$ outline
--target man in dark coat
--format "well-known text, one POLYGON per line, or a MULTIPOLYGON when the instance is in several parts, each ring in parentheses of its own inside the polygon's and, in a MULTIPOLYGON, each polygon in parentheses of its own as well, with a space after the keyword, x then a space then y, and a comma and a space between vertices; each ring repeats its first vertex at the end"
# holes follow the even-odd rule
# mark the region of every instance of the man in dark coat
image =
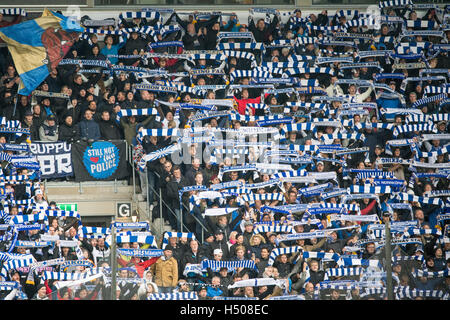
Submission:
POLYGON ((256 42, 263 43, 267 43, 271 41, 271 38, 279 21, 279 19, 277 15, 275 15, 272 21, 269 25, 266 26, 265 23, 264 19, 260 19, 258 20, 256 26, 253 19, 253 16, 250 16, 249 27, 248 26, 249 31, 253 33, 256 42))
POLYGON ((107 140, 118 140, 122 139, 122 136, 120 128, 117 123, 112 118, 111 120, 110 112, 106 110, 104 110, 101 114, 101 120, 98 122, 102 139, 107 140))
MULTIPOLYGON (((186 179, 182 176, 180 167, 176 165, 172 169, 172 178, 167 184, 166 190, 167 192, 165 201, 167 202, 169 207, 176 213, 178 217, 181 217, 181 213, 179 212, 180 208, 179 197, 179 190, 188 185, 186 179)), ((181 221, 177 221, 176 216, 175 218, 171 212, 166 212, 166 217, 169 221, 170 225, 177 230, 181 230, 181 221)))
POLYGON ((84 113, 84 118, 83 120, 79 122, 80 136, 82 138, 97 140, 99 140, 101 137, 100 129, 98 123, 94 121, 92 112, 90 109, 86 109, 84 113))
POLYGON ((78 126, 74 124, 73 123, 73 119, 71 115, 67 114, 64 119, 64 123, 60 125, 59 130, 59 135, 58 140, 60 141, 64 141, 70 143, 71 143, 80 139, 80 131, 78 126))
POLYGON ((215 239, 213 243, 212 242, 211 247, 213 251, 216 249, 221 249, 222 251, 222 258, 223 260, 227 260, 230 258, 228 244, 227 245, 227 241, 224 237, 224 234, 222 229, 217 229, 215 232, 215 239))

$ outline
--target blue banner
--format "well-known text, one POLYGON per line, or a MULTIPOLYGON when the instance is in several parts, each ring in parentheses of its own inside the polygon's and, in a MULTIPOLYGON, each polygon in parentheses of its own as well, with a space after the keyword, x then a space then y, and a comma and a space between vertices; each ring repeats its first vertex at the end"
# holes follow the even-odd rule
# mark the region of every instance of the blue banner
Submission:
POLYGON ((56 178, 69 176, 73 176, 71 149, 71 145, 64 142, 32 142, 30 145, 30 150, 33 155, 35 155, 39 162, 41 173, 41 178, 56 178))

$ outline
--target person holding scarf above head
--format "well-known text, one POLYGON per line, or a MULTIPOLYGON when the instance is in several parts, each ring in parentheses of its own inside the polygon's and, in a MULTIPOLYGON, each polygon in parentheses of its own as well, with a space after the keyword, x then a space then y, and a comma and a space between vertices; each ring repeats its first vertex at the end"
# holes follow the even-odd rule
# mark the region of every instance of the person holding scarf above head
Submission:
POLYGON ((249 25, 248 27, 249 31, 253 33, 256 42, 261 43, 269 43, 271 38, 271 37, 275 38, 273 35, 275 31, 276 27, 279 22, 279 17, 280 13, 277 9, 277 14, 275 14, 270 24, 266 25, 264 19, 258 19, 256 26, 254 20, 253 15, 249 15, 249 25))
POLYGON ((111 64, 116 65, 118 62, 118 58, 112 57, 108 57, 108 55, 118 55, 119 53, 119 49, 120 49, 126 44, 127 40, 127 38, 124 39, 121 35, 118 44, 113 44, 114 40, 113 36, 109 35, 107 35, 104 40, 105 44, 105 46, 101 49, 100 53, 106 57, 107 57, 111 64))
MULTIPOLYGON (((248 115, 246 114, 253 116, 255 115, 255 108, 251 107, 247 109, 247 104, 257 104, 261 103, 261 96, 259 96, 255 98, 249 98, 249 89, 245 88, 243 88, 241 93, 241 97, 240 99, 235 96, 233 97, 236 102, 237 102, 238 106, 238 110, 237 110, 240 115, 248 115)), ((265 94, 265 99, 268 95, 269 94, 265 94)))

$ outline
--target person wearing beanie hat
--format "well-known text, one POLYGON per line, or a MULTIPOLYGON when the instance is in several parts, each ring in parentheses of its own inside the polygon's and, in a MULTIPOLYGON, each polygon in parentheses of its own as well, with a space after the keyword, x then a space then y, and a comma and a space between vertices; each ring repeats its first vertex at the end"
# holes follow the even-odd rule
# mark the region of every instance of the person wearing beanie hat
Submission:
POLYGON ((199 300, 212 300, 210 299, 212 298, 207 295, 208 291, 207 293, 207 288, 206 286, 202 286, 202 288, 201 286, 198 292, 198 296, 199 300))
POLYGON ((66 114, 64 118, 64 122, 59 126, 59 131, 58 140, 60 141, 64 141, 70 143, 72 143, 80 139, 80 131, 79 127, 75 124, 74 123, 72 115, 68 113, 69 114, 66 114))
POLYGON ((44 284, 40 284, 36 286, 37 291, 32 300, 50 300, 46 292, 46 288, 44 284))
POLYGON ((58 141, 58 135, 59 135, 57 123, 56 118, 53 114, 50 114, 42 124, 39 129, 39 137, 41 141, 48 142, 54 142, 58 141))
POLYGON ((164 293, 171 293, 176 286, 178 282, 179 275, 178 274, 178 268, 179 268, 177 260, 172 256, 173 248, 171 245, 167 245, 163 250, 163 255, 153 264, 152 264, 150 269, 153 274, 153 278, 156 285, 158 286, 159 292, 164 293))

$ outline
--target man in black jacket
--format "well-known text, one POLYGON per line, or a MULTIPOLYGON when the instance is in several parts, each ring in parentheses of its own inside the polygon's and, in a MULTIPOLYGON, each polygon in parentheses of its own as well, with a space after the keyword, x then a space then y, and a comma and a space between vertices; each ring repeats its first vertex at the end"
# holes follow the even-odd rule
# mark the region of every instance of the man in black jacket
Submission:
POLYGON ((174 217, 171 212, 166 212, 166 217, 169 221, 170 225, 176 230, 181 230, 181 216, 179 199, 179 195, 178 191, 184 187, 188 185, 185 178, 182 176, 180 167, 176 165, 172 169, 172 177, 166 188, 167 192, 167 197, 165 201, 167 202, 169 207, 176 213, 177 217, 174 217))
MULTIPOLYGON (((159 159, 149 162, 147 162, 147 166, 148 184, 149 185, 148 194, 149 203, 152 204, 154 200, 153 189, 157 190, 156 189, 157 184, 156 182, 159 178, 156 176, 161 174, 163 170, 162 164, 159 159)), ((169 145, 172 139, 167 139, 163 140, 158 144, 158 138, 154 136, 145 136, 142 145, 144 150, 146 154, 149 154, 156 151, 169 145)))
POLYGON ((122 136, 120 128, 116 122, 110 118, 110 114, 109 111, 105 110, 101 113, 101 119, 98 123, 100 128, 101 138, 108 141, 113 140, 118 140, 122 139, 122 136))
POLYGON ((277 15, 275 15, 272 21, 269 25, 266 26, 265 23, 264 19, 260 19, 258 20, 256 25, 255 25, 252 14, 249 18, 249 31, 253 33, 256 42, 263 43, 267 43, 271 42, 271 38, 272 38, 279 20, 278 16, 279 12, 277 12, 277 15))
POLYGON ((73 124, 73 120, 72 116, 70 114, 66 115, 64 119, 64 123, 60 125, 59 129, 59 133, 58 140, 60 141, 64 141, 70 143, 71 143, 80 139, 80 131, 78 126, 73 124))
MULTIPOLYGON (((191 240, 189 244, 190 249, 186 252, 184 254, 181 260, 181 263, 179 269, 181 276, 187 264, 200 264, 203 259, 207 258, 203 255, 202 255, 199 249, 199 242, 196 240, 191 240)), ((191 280, 195 280, 195 276, 194 279, 189 275, 186 277, 191 278, 191 280)))
POLYGON ((214 252, 215 249, 221 249, 223 254, 222 257, 223 260, 229 260, 230 257, 229 252, 227 241, 224 237, 224 235, 223 230, 219 229, 218 228, 215 232, 215 239, 213 243, 211 244, 211 248, 214 252))
POLYGON ((182 40, 184 45, 184 49, 187 50, 198 50, 203 49, 202 45, 199 40, 199 38, 202 34, 202 30, 201 29, 197 31, 195 30, 195 26, 193 23, 189 23, 186 29, 187 29, 185 34, 183 35, 182 40))

